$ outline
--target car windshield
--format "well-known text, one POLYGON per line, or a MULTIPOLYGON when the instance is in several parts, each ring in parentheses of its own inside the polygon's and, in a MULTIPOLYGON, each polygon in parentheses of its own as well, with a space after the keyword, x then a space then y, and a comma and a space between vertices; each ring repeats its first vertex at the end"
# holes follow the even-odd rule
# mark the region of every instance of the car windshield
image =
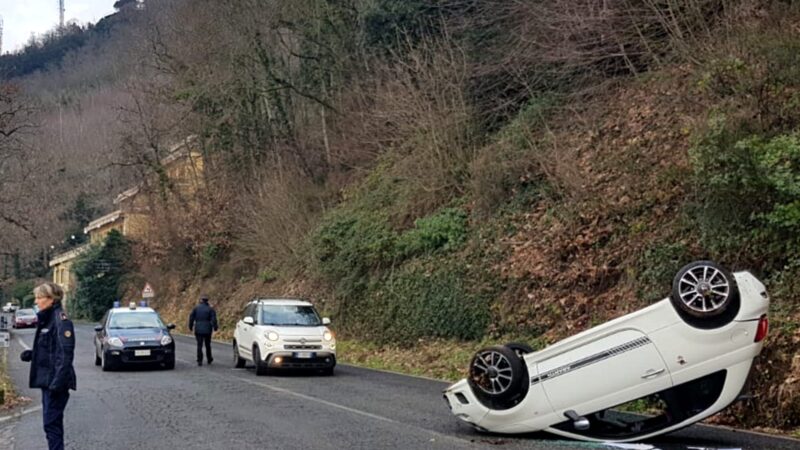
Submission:
POLYGON ((31 309, 21 309, 16 312, 17 317, 18 316, 31 316, 35 315, 34 311, 31 309))
POLYGON ((315 309, 311 306, 278 305, 262 305, 261 310, 261 324, 265 325, 284 326, 321 326, 321 321, 315 309))
POLYGON ((127 312, 125 313, 116 313, 111 316, 109 324, 109 329, 132 329, 155 328, 164 328, 163 323, 157 313, 153 312, 127 312))

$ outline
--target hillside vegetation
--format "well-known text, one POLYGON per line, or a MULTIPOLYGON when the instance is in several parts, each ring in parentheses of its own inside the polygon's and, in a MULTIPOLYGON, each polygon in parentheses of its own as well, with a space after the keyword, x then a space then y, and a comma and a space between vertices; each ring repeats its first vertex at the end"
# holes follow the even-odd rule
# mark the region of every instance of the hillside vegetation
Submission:
POLYGON ((676 270, 693 259, 713 259, 735 270, 749 270, 765 281, 772 296, 771 333, 754 378, 754 398, 713 419, 723 423, 790 431, 800 428, 800 312, 800 8, 795 2, 759 0, 549 0, 534 2, 443 0, 323 0, 218 2, 209 0, 147 2, 126 27, 123 51, 105 56, 123 59, 125 99, 114 147, 124 161, 120 174, 135 172, 161 189, 164 206, 154 217, 155 232, 133 246, 139 268, 129 279, 129 297, 147 280, 156 287, 158 309, 181 324, 201 292, 209 294, 220 312, 224 332, 230 333, 245 302, 254 295, 300 295, 314 300, 333 320, 338 334, 377 353, 386 348, 458 351, 464 360, 446 360, 465 370, 469 351, 482 343, 522 340, 540 347, 666 297, 676 270), (173 198, 157 164, 170 142, 195 134, 208 164, 200 211, 173 198))

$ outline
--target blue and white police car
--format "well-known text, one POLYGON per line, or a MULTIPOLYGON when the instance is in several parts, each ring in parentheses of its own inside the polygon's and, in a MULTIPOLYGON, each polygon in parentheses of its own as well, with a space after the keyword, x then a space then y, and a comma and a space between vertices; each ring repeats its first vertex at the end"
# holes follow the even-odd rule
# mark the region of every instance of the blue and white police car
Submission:
POLYGON ((126 365, 158 364, 169 370, 174 369, 175 363, 175 343, 169 331, 175 328, 174 324, 165 325, 157 312, 148 306, 139 306, 132 303, 126 307, 115 306, 106 313, 99 324, 95 328, 94 344, 95 348, 95 364, 101 367, 104 372, 126 365))

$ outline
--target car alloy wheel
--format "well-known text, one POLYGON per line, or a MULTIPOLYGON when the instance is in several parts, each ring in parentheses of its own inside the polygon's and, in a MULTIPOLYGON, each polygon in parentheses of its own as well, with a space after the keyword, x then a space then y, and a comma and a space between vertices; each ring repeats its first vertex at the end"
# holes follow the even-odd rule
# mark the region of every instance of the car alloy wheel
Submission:
POLYGON ((731 289, 730 282, 722 271, 710 265, 703 264, 687 269, 679 280, 679 295, 680 299, 686 307, 699 313, 712 313, 724 306, 730 295, 731 289))
POLYGON ((513 371, 510 360, 498 351, 490 350, 475 355, 470 371, 470 375, 477 387, 486 393, 494 395, 499 395, 509 390, 512 384, 513 376, 513 371))
POLYGON ((713 261, 696 261, 685 266, 679 270, 673 281, 672 293, 670 299, 675 309, 687 324, 700 328, 709 329, 725 325, 734 319, 739 310, 740 304, 740 293, 734 276, 727 270, 713 261))

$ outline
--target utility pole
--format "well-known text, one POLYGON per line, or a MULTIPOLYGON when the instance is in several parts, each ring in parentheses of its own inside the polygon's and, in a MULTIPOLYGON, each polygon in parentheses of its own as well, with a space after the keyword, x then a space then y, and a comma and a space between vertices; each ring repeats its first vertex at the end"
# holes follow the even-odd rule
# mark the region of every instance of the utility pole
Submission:
POLYGON ((63 29, 65 24, 64 25, 65 7, 65 0, 59 0, 59 29, 63 29))

